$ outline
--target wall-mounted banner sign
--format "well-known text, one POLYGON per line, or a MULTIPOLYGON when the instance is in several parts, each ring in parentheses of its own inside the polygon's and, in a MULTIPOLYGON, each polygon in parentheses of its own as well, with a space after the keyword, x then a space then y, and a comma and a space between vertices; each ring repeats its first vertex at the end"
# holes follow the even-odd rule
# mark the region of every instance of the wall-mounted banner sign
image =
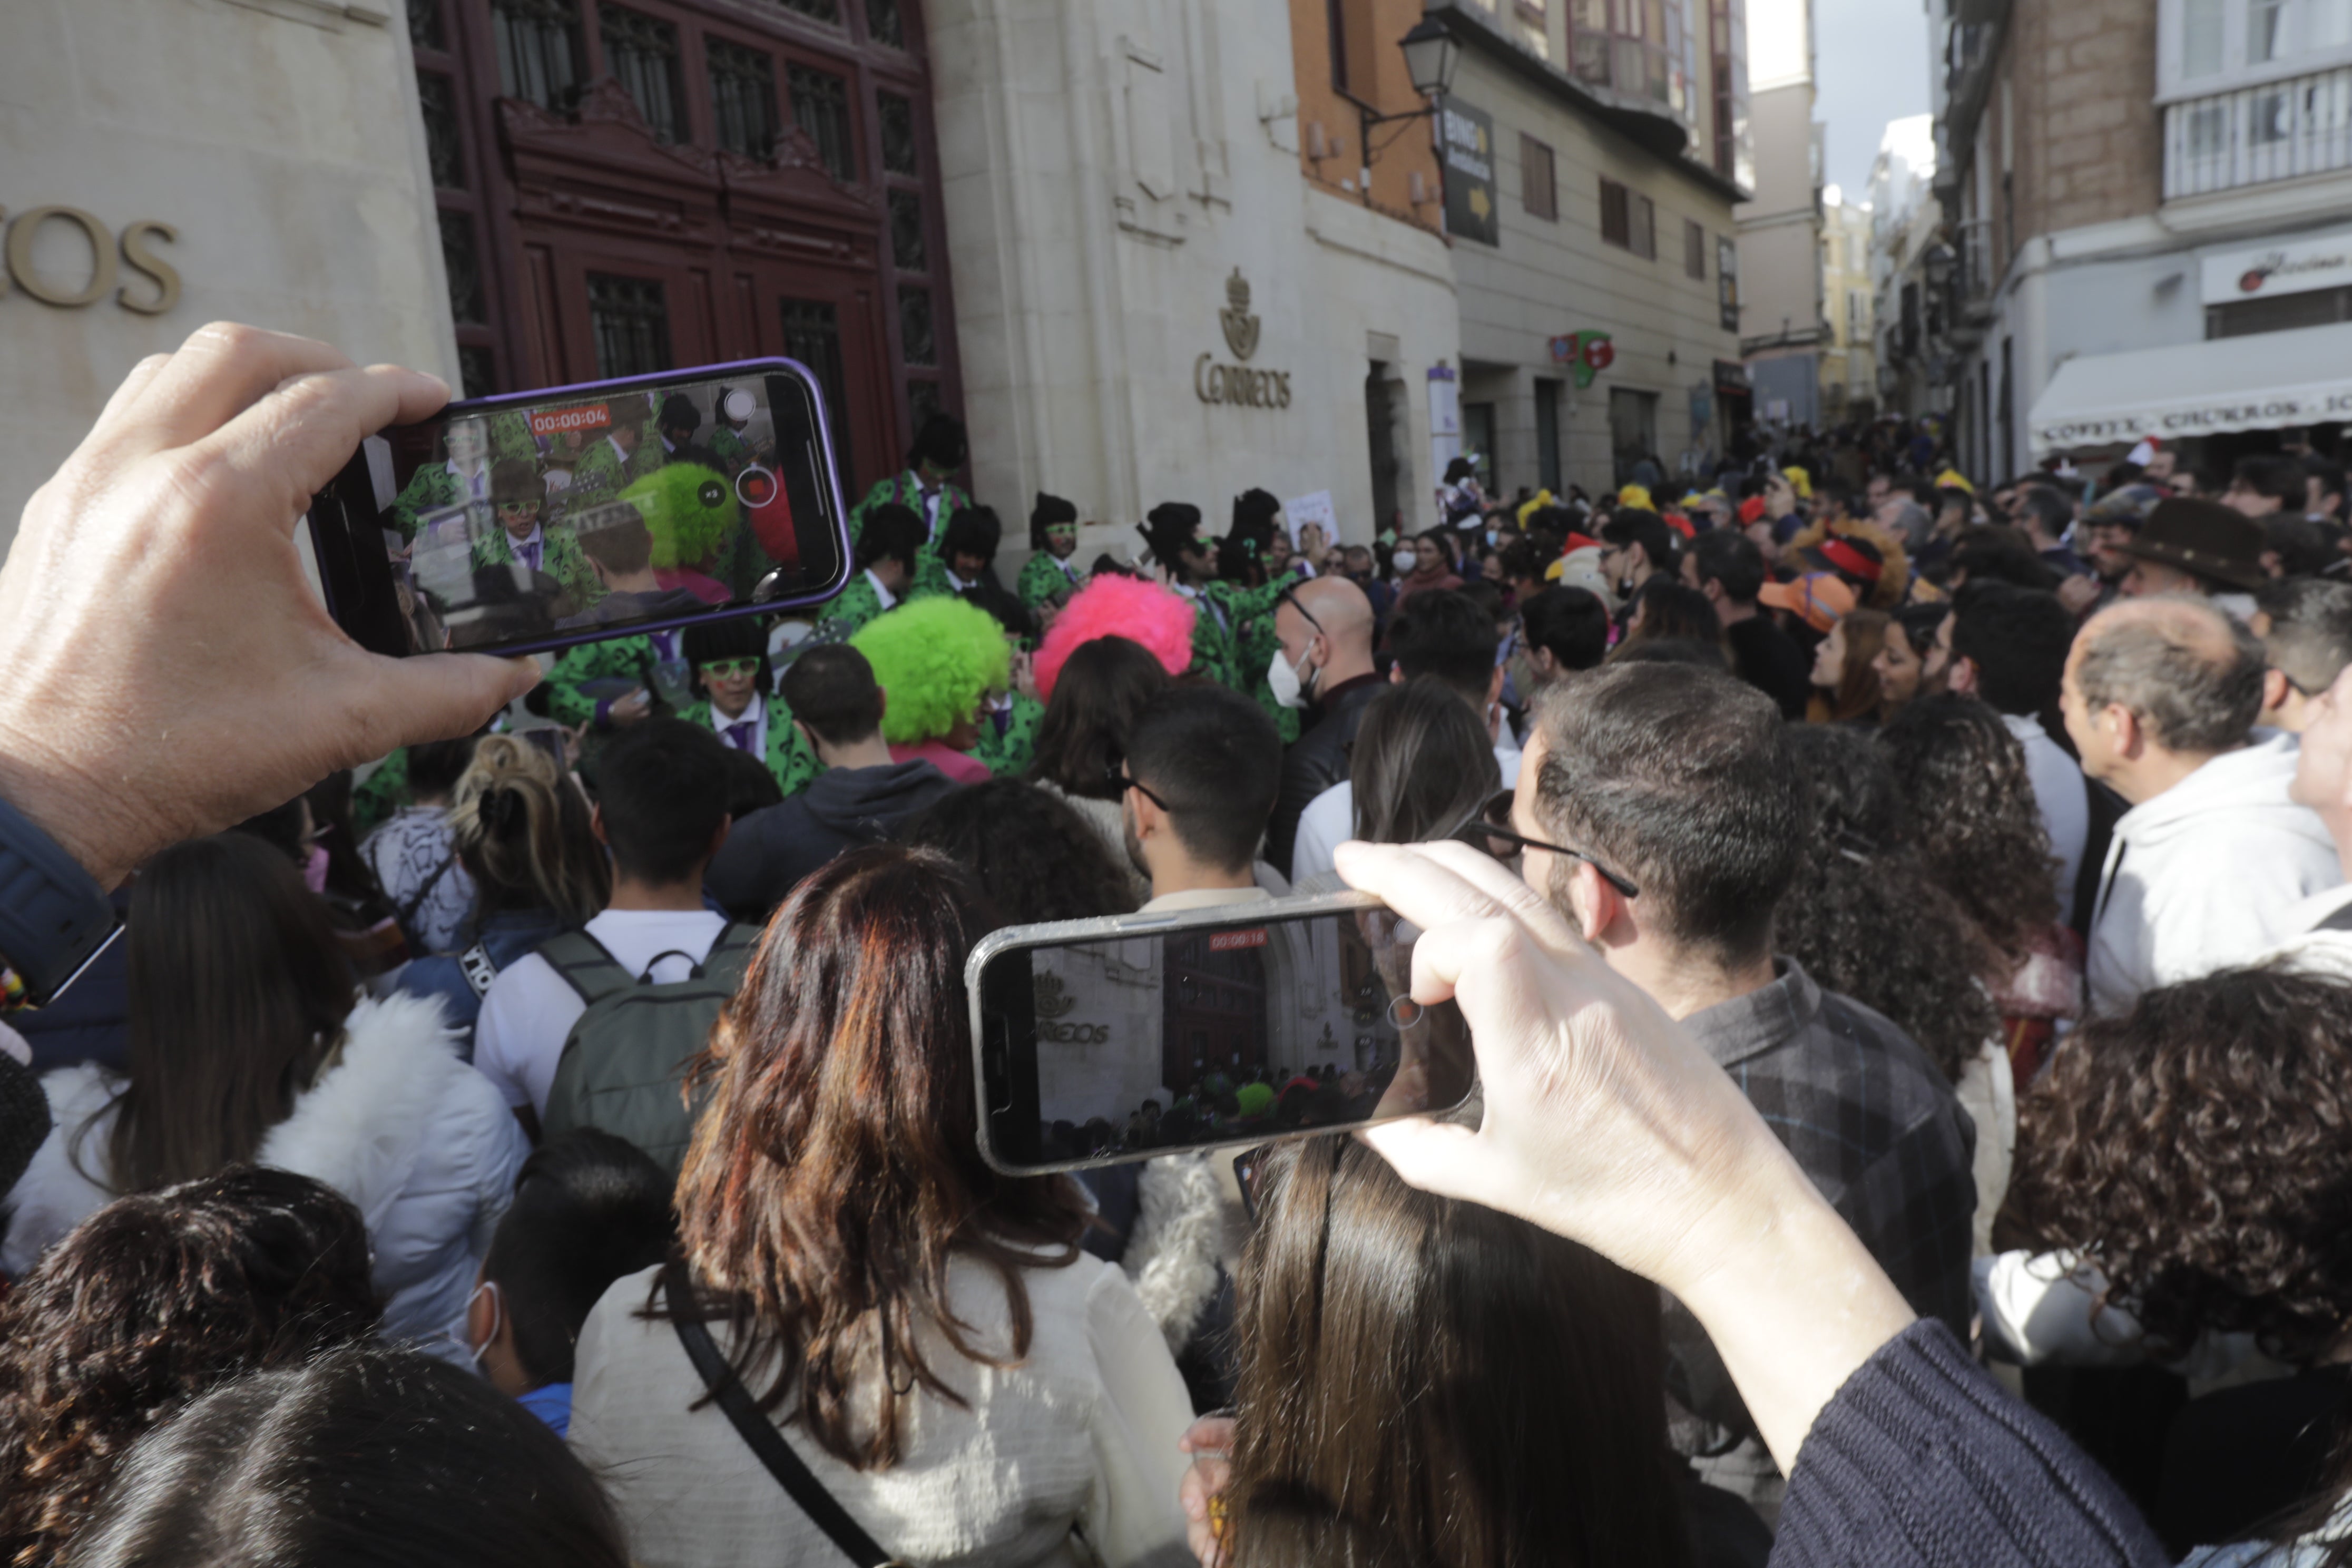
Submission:
MULTIPOLYGON (((1204 404, 1229 404, 1271 409, 1288 408, 1292 395, 1287 371, 1257 370, 1240 363, 1218 364, 1213 353, 1204 352, 1196 358, 1193 374, 1196 395, 1204 404)), ((1250 311, 1251 289, 1237 266, 1227 281, 1227 305, 1218 314, 1226 345, 1237 361, 1247 361, 1258 347, 1262 318, 1250 311)))
POLYGON ((2352 285, 2352 231, 2337 231, 2329 235, 2208 256, 2201 262, 2201 302, 2216 305, 2352 285))
POLYGON ((1482 110, 1449 99, 1442 100, 1440 112, 1444 211, 1447 233, 1491 246, 1499 245, 1499 205, 1495 176, 1494 130, 1492 118, 1482 110))
MULTIPOLYGON (((132 220, 117 235, 91 213, 65 205, 47 205, 24 211, 6 223, 4 275, 0 275, 0 296, 10 292, 9 283, 29 298, 63 310, 88 307, 112 295, 119 307, 138 314, 155 315, 169 311, 179 300, 182 282, 176 269, 155 254, 153 245, 176 241, 176 229, 153 219, 132 220), (53 249, 47 268, 36 266, 35 243, 44 233, 79 230, 87 248, 86 258, 75 259, 70 242, 59 246, 68 258, 60 261, 53 249), (138 281, 117 286, 125 268, 138 281)), ((7 208, 0 205, 0 220, 8 219, 7 208)))

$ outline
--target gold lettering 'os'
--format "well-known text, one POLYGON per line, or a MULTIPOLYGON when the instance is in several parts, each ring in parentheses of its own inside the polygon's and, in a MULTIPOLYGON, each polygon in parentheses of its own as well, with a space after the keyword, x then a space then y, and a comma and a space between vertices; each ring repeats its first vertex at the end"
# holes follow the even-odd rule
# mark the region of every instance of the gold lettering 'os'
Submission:
MULTIPOLYGON (((179 235, 172 226, 152 219, 134 220, 122 229, 119 241, 97 216, 81 209, 55 205, 26 211, 9 224, 0 258, 5 259, 5 278, 0 278, 0 294, 10 279, 30 298, 60 309, 78 309, 96 303, 112 291, 120 307, 135 313, 157 316, 169 310, 179 302, 183 287, 177 269, 155 253, 152 242, 175 243, 179 235), (91 252, 89 274, 79 288, 68 287, 35 269, 32 249, 40 229, 55 220, 80 227, 91 252), (130 284, 115 289, 123 266, 152 285, 152 292, 135 295, 130 284)), ((0 206, 0 219, 6 218, 6 209, 0 206)))

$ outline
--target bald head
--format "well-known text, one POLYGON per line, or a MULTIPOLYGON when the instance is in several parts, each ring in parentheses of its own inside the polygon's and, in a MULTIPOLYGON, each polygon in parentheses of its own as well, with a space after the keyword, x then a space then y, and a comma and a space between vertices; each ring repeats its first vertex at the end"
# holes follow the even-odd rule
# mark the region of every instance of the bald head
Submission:
POLYGON ((1339 683, 1373 673, 1372 647, 1375 624, 1370 603, 1361 588, 1346 577, 1326 576, 1301 583, 1276 609, 1276 630, 1286 658, 1299 668, 1302 683, 1310 692, 1328 691, 1339 683))
POLYGON ((2179 756, 2210 756, 2243 744, 2261 709, 2264 654, 2250 630, 2201 598, 2165 596, 2128 601, 2095 616, 2078 634, 2069 658, 2067 679, 2070 693, 2090 715, 2116 707, 2131 712, 2149 744, 2179 756))

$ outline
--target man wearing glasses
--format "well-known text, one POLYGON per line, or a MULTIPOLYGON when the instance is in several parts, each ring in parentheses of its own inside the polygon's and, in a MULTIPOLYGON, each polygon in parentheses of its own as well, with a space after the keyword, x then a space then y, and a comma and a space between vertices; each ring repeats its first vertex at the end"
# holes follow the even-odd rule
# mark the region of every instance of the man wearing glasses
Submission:
POLYGON ((681 720, 710 727, 727 746, 762 761, 787 797, 804 788, 823 766, 780 702, 770 698, 772 680, 766 652, 766 635, 754 616, 691 625, 683 633, 684 654, 691 672, 690 688, 698 700, 680 711, 681 720))
POLYGON ((572 616, 586 611, 608 591, 583 551, 572 529, 544 523, 546 486, 534 463, 526 458, 507 458, 493 465, 489 487, 490 502, 499 525, 473 542, 470 563, 475 570, 503 564, 520 564, 531 573, 553 578, 561 586, 569 607, 562 613, 572 616))
MULTIPOLYGON (((1773 914, 1798 870, 1805 787, 1784 746, 1781 717, 1770 698, 1728 675, 1685 665, 1632 663, 1602 667, 1543 693, 1516 788, 1455 835, 1505 859, 1517 852, 1524 879, 1562 912, 1607 963, 1647 990, 1733 1079, 1918 1312, 1966 1330, 1970 1312, 1973 1129, 1949 1087, 1916 1043, 1879 1015, 1817 985, 1794 961, 1773 953, 1773 914)), ((1713 1349, 1693 1320, 1677 1310, 1669 1315, 1670 1389, 1691 1410, 1748 1438, 1706 1478, 1762 1501, 1780 1488, 1713 1349)))

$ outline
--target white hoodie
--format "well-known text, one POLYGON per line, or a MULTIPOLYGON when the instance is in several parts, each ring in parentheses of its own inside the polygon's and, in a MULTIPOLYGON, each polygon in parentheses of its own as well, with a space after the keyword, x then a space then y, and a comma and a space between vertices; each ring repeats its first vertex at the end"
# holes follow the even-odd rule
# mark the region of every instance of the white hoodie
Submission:
POLYGON ((2085 968, 2091 1011, 2109 1014, 2127 1008, 2141 992, 2254 959, 2296 931, 2295 905, 2343 880, 2336 849, 2316 813, 2290 801, 2288 792, 2298 761, 2289 735, 2216 756, 2166 792, 2133 807, 2117 823, 2105 863, 2085 968))
MULTIPOLYGON (((529 1150, 527 1140, 496 1089, 459 1056, 436 999, 397 995, 360 1001, 347 1018, 340 1055, 263 1140, 253 1163, 310 1176, 350 1198, 367 1222, 376 1286, 385 1299, 384 1337, 413 1342, 444 1358, 463 1360, 464 1312, 478 1265, 529 1150)), ((54 1128, 8 1198, 13 1213, 0 1264, 20 1279, 48 1247, 115 1195, 104 1182, 106 1152, 122 1079, 86 1063, 44 1075, 54 1128)))

